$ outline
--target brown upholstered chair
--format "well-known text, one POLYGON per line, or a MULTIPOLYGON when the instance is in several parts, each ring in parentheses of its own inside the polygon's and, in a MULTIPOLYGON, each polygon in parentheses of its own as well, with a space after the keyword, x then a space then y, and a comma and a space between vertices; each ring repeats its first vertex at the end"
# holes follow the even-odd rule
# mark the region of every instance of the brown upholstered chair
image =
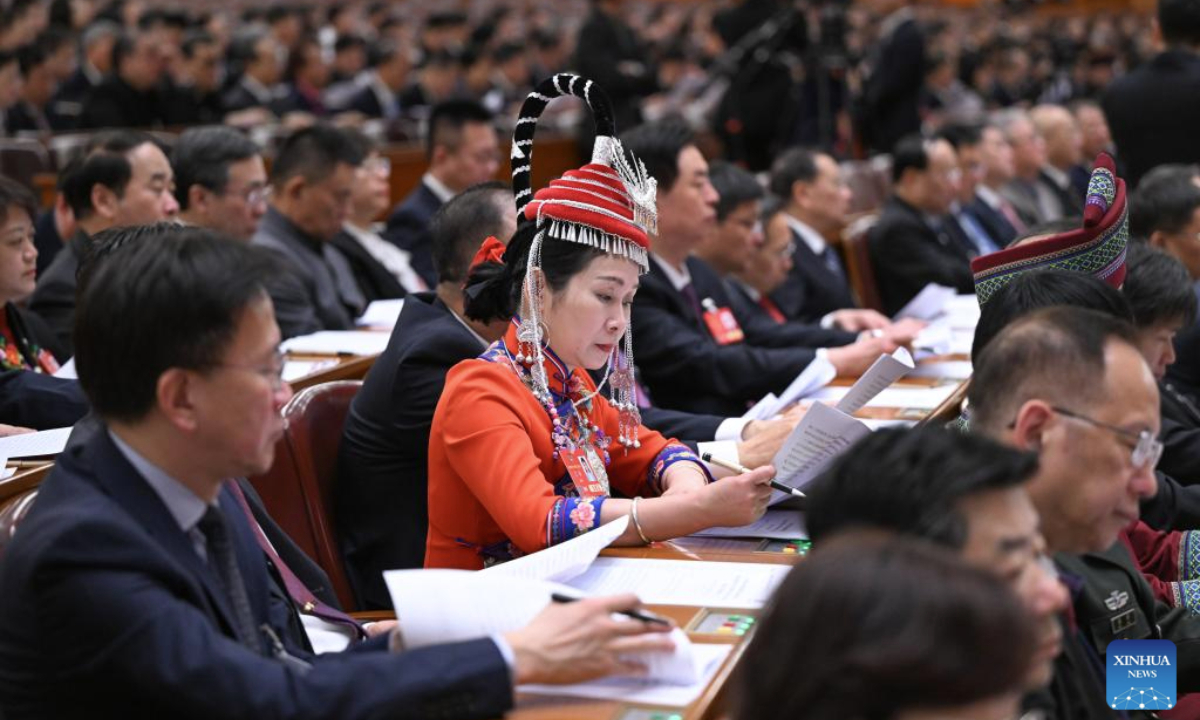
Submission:
POLYGON ((27 187, 34 187, 34 176, 53 171, 53 165, 50 153, 41 142, 35 139, 19 139, 10 138, 0 140, 0 173, 9 178, 27 187))
POLYGON ((849 225, 843 233, 842 248, 850 283, 862 307, 878 310, 882 310, 882 304, 879 294, 867 244, 867 235, 870 228, 879 217, 875 215, 868 215, 857 219, 849 225))
POLYGON ((325 571, 344 609, 348 611, 355 609, 354 597, 345 574, 332 508, 332 495, 336 474, 337 456, 344 424, 351 403, 362 383, 358 381, 337 381, 309 387, 296 394, 282 411, 288 424, 284 436, 278 443, 273 467, 266 474, 250 479, 276 523, 325 571))

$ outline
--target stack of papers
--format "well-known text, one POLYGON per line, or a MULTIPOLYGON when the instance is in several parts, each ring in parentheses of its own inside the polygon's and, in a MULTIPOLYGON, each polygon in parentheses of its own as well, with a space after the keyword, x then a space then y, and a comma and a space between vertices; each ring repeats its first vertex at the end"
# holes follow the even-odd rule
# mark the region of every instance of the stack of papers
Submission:
POLYGON ((32 433, 26 433, 0 438, 0 457, 15 459, 57 455, 64 451, 72 428, 66 427, 32 433))
MULTIPOLYGON (((391 571, 384 573, 406 646, 412 648, 503 634, 525 626, 552 601, 552 593, 575 597, 635 592, 644 603, 756 609, 762 607, 791 568, 787 566, 695 561, 597 558, 598 552, 627 530, 629 519, 624 517, 565 543, 479 572, 440 569, 391 571)), ((630 657, 647 666, 647 676, 636 678, 618 677, 566 686, 522 686, 520 692, 591 697, 683 706, 699 696, 732 647, 728 645, 693 645, 681 630, 675 629, 672 636, 676 648, 670 653, 642 653, 630 657)))
MULTIPOLYGON (((837 408, 819 404, 811 407, 772 460, 777 472, 777 480, 787 486, 802 490, 810 483, 839 455, 872 431, 866 425, 837 408)), ((777 490, 772 493, 770 504, 775 505, 791 497, 777 490)))
POLYGON ((391 329, 396 325, 403 307, 404 299, 375 300, 370 303, 361 317, 356 320, 355 324, 360 327, 371 327, 391 329))
POLYGON ((308 354, 317 355, 358 355, 365 356, 381 354, 385 350, 390 338, 389 333, 372 331, 321 331, 310 335, 291 338, 282 343, 281 348, 284 352, 302 355, 308 354))
POLYGON ((801 539, 807 539, 807 532, 804 525, 802 513, 798 510, 789 510, 774 508, 768 510, 759 520, 748 525, 737 527, 721 527, 711 528, 695 533, 695 537, 746 538, 761 538, 791 541, 801 539))

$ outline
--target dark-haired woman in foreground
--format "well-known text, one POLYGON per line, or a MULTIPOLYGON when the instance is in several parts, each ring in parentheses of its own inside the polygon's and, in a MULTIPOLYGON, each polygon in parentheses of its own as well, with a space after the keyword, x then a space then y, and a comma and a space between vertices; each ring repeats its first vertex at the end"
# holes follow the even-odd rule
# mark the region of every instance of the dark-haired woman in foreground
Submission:
POLYGON ((640 425, 629 328, 630 305, 648 258, 647 226, 654 223, 654 186, 615 143, 610 108, 599 87, 582 78, 560 74, 542 84, 526 102, 516 128, 513 184, 521 225, 506 249, 491 238, 480 250, 468 281, 466 315, 482 321, 513 318, 508 334, 479 358, 459 364, 450 373, 432 423, 429 459, 429 526, 426 567, 478 568, 550 547, 626 515, 630 524, 616 544, 638 544, 688 534, 713 525, 745 525, 761 515, 770 496, 771 467, 713 483, 708 471, 686 447, 640 425), (595 111, 599 133, 592 162, 533 194, 528 182, 534 120, 550 98, 568 94, 585 98, 595 111), (613 400, 603 396, 587 372, 603 369, 613 400))

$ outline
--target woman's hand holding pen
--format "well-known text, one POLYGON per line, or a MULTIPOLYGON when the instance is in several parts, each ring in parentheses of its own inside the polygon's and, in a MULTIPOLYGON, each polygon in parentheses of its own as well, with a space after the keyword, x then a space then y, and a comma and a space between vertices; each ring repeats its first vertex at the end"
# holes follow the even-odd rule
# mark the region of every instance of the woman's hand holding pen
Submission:
POLYGON ((721 479, 709 485, 703 494, 701 500, 704 506, 708 526, 735 527, 753 523, 763 515, 773 491, 769 482, 775 477, 775 468, 769 464, 750 472, 721 479))

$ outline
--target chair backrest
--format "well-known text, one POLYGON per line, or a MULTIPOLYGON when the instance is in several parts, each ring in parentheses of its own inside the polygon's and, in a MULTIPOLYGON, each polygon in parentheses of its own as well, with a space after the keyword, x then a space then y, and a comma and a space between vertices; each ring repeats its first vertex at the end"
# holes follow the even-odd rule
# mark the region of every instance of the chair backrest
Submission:
POLYGON ((0 561, 4 556, 7 548, 21 523, 32 507, 38 493, 38 488, 34 487, 17 494, 0 503, 0 561))
POLYGON ((53 171, 54 167, 49 152, 41 142, 35 139, 10 139, 0 140, 0 173, 9 178, 29 188, 34 188, 34 176, 53 171))
POLYGON ((870 229, 878 219, 878 215, 866 215, 849 224, 843 234, 842 246, 851 285, 862 307, 878 310, 882 310, 882 302, 879 294, 867 244, 867 236, 870 229))
POLYGON ((962 412, 967 396, 970 379, 962 381, 951 395, 946 398, 943 402, 921 421, 921 424, 938 425, 946 425, 958 419, 962 412))
POLYGON ((336 477, 337 457, 344 424, 351 403, 362 381, 338 381, 312 386, 297 393, 282 411, 288 424, 284 435, 277 446, 274 465, 266 474, 250 479, 275 522, 325 571, 344 609, 355 610, 354 597, 346 576, 338 541, 332 496, 336 477))

